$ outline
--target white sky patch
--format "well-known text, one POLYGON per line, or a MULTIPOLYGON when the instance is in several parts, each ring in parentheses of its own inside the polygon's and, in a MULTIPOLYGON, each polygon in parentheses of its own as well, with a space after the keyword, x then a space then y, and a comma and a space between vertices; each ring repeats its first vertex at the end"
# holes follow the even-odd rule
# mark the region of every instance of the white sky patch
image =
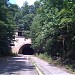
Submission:
POLYGON ((16 3, 19 7, 22 7, 24 2, 27 1, 29 5, 35 4, 33 3, 37 0, 16 0, 15 4, 16 3))
POLYGON ((30 5, 35 4, 33 3, 37 0, 26 0, 29 4, 30 5))
POLYGON ((24 5, 22 4, 26 1, 24 0, 16 0, 16 4, 20 7, 24 5))

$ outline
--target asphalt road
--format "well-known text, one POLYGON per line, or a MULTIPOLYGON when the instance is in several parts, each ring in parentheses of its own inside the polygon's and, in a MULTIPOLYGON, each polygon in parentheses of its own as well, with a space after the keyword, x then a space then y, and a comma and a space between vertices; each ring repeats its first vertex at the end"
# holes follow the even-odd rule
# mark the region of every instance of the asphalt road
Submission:
POLYGON ((37 70, 36 70, 34 65, 33 65, 29 56, 19 56, 17 57, 12 57, 0 59, 0 75, 38 75, 38 74, 37 70))
POLYGON ((9 57, 0 59, 0 75, 72 75, 74 74, 67 73, 67 72, 63 70, 48 63, 34 56, 22 55, 20 55, 16 57, 9 57), (35 63, 35 66, 32 64, 35 63), (36 68, 34 67, 37 66, 36 68))
POLYGON ((32 59, 35 63, 37 66, 41 71, 44 75, 73 75, 75 74, 71 74, 62 69, 52 65, 38 58, 33 56, 32 59))

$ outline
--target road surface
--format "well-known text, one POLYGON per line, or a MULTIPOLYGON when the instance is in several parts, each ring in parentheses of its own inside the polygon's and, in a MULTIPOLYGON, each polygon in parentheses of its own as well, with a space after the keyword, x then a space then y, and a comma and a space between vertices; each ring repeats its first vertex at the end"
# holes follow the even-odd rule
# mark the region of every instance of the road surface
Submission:
POLYGON ((68 73, 65 71, 57 67, 53 66, 50 64, 34 56, 18 55, 20 56, 15 57, 11 57, 0 59, 0 75, 74 75, 69 73, 68 73), (34 66, 33 64, 34 62, 34 66))
POLYGON ((38 73, 36 69, 35 70, 35 66, 34 66, 29 58, 29 56, 20 56, 16 57, 12 57, 0 59, 0 75, 38 75, 38 73))
POLYGON ((61 69, 50 64, 36 57, 32 57, 32 59, 34 62, 44 75, 74 75, 69 73, 68 73, 65 71, 61 69))

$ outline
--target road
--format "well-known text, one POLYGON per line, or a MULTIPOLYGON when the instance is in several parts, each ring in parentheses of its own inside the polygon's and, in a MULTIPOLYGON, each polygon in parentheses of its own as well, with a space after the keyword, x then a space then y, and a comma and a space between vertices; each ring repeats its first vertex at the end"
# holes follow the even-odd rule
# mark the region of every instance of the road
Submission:
POLYGON ((0 60, 0 75, 72 75, 74 74, 67 73, 67 72, 63 70, 48 63, 34 56, 20 55, 16 57, 9 57, 1 59, 0 60), (34 66, 33 64, 34 62, 34 66), (38 67, 38 71, 37 69, 38 67))
POLYGON ((74 75, 66 72, 66 71, 52 65, 38 58, 33 56, 32 59, 35 63, 37 66, 41 71, 44 75, 74 75))
POLYGON ((0 75, 38 75, 38 74, 37 70, 36 70, 34 65, 32 64, 30 58, 29 60, 29 56, 26 56, 22 55, 24 56, 12 57, 0 59, 0 75))

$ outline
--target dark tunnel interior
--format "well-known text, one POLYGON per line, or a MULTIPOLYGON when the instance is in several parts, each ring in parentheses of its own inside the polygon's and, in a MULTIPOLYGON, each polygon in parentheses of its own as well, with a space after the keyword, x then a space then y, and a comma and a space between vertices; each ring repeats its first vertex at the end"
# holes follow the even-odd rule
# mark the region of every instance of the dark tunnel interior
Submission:
POLYGON ((20 48, 19 53, 19 54, 28 55, 33 55, 34 53, 33 47, 32 49, 30 44, 25 44, 27 45, 24 45, 20 48))

